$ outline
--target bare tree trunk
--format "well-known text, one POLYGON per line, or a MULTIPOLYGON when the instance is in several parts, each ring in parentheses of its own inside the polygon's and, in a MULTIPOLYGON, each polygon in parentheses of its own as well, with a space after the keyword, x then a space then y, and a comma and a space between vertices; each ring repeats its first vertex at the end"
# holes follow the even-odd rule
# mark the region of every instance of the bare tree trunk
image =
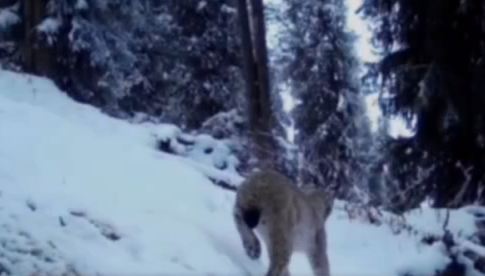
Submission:
POLYGON ((240 28, 242 44, 243 65, 244 69, 244 74, 246 85, 246 94, 248 98, 250 123, 252 120, 252 113, 254 101, 250 100, 258 93, 258 89, 255 85, 256 69, 253 53, 253 44, 252 42, 249 16, 247 2, 246 0, 238 0, 238 7, 240 28))
POLYGON ((251 0, 253 25, 254 51, 255 59, 257 70, 257 83, 259 91, 259 94, 252 99, 258 107, 254 110, 255 112, 253 120, 256 127, 255 139, 261 148, 260 158, 264 160, 271 159, 269 160, 276 159, 276 143, 272 134, 274 121, 272 109, 271 93, 270 88, 268 68, 268 60, 266 40, 266 33, 264 11, 264 6, 262 0, 251 0))
POLYGON ((41 23, 45 16, 46 0, 23 0, 22 3, 23 18, 24 16, 23 52, 25 65, 27 70, 33 73, 43 75, 48 75, 50 70, 51 58, 49 51, 45 45, 39 45, 36 33, 36 28, 40 22, 41 23))
POLYGON ((248 101, 249 124, 252 147, 252 151, 261 163, 269 163, 276 159, 276 144, 272 132, 273 122, 274 122, 272 110, 268 72, 268 63, 266 43, 266 35, 264 15, 264 7, 261 0, 251 0, 251 15, 249 15, 247 1, 245 0, 238 0, 238 6, 241 30, 243 59, 244 68, 248 101))
POLYGON ((17 1, 18 0, 4 0, 0 1, 0 8, 3 8, 8 7, 14 5, 17 1))

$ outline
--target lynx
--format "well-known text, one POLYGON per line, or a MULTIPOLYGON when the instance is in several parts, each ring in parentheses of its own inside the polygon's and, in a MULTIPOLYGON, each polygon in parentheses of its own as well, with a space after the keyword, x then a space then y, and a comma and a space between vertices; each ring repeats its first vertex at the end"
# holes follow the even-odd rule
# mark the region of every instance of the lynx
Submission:
POLYGON ((256 233, 263 239, 268 250, 270 265, 266 276, 289 276, 288 266, 293 252, 302 251, 306 253, 315 275, 322 276, 330 276, 327 248, 325 222, 331 211, 332 200, 327 199, 326 194, 318 189, 306 190, 299 190, 287 177, 273 170, 264 170, 252 174, 237 188, 236 200, 234 208, 234 218, 242 243, 247 254, 252 259, 258 259, 261 254, 261 245, 256 233))

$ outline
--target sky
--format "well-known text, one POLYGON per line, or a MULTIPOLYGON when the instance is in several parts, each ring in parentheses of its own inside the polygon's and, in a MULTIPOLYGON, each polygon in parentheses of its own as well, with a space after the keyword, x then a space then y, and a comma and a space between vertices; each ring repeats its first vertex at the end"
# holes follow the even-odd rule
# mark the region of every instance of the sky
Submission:
MULTIPOLYGON (((375 62, 379 61, 380 57, 375 50, 371 42, 372 34, 368 22, 355 12, 363 4, 363 0, 346 0, 346 4, 348 9, 347 20, 347 28, 356 34, 357 38, 354 48, 357 56, 361 62, 375 62)), ((382 111, 378 104, 379 92, 376 87, 376 91, 365 98, 365 103, 367 111, 367 114, 371 123, 371 130, 376 132, 379 126, 379 121, 382 117, 382 111)), ((400 117, 393 117, 389 119, 389 135, 392 137, 408 137, 413 135, 414 133, 407 125, 404 119, 400 117)))
POLYGON ((356 12, 363 2, 363 0, 345 0, 348 10, 347 23, 347 27, 357 35, 357 39, 355 47, 355 50, 358 57, 362 62, 374 62, 378 61, 380 57, 374 51, 374 49, 371 43, 372 32, 369 28, 368 23, 360 16, 356 12))
MULTIPOLYGON (((363 2, 363 0, 345 0, 348 9, 347 20, 347 28, 357 36, 354 48, 355 53, 362 63, 367 62, 376 62, 379 60, 379 56, 374 51, 374 49, 371 43, 372 33, 366 21, 360 16, 356 12, 363 2)), ((365 104, 368 116, 371 123, 371 128, 373 131, 377 131, 379 124, 379 120, 382 116, 382 112, 378 104, 378 93, 374 93, 365 97, 365 104)), ((366 70, 362 66, 361 70, 366 70)))

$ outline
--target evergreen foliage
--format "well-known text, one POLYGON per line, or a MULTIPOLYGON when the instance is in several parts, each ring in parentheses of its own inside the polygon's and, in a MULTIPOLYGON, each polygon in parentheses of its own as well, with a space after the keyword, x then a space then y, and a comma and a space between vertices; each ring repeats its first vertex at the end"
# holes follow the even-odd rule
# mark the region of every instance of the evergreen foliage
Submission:
POLYGON ((346 11, 343 1, 333 0, 319 0, 305 1, 287 0, 288 9, 287 14, 290 30, 286 38, 285 48, 286 54, 281 61, 285 64, 285 74, 292 92, 299 102, 294 111, 295 123, 298 127, 297 143, 303 155, 301 166, 303 183, 311 183, 331 187, 342 197, 357 196, 365 184, 361 180, 364 169, 361 163, 363 159, 361 148, 366 142, 367 124, 362 100, 358 94, 358 80, 356 74, 358 64, 353 52, 353 38, 346 30, 346 11))
MULTIPOLYGON (((29 67, 29 57, 24 55, 22 48, 18 47, 23 59, 24 70, 47 75, 52 78, 75 99, 102 107, 104 111, 116 116, 130 117, 140 112, 164 121, 174 122, 188 128, 198 128, 208 118, 220 112, 226 112, 239 106, 242 82, 239 54, 239 39, 236 26, 237 13, 231 1, 167 1, 145 0, 128 1, 124 0, 48 0, 39 9, 38 13, 43 13, 42 19, 22 37, 14 37, 6 31, 12 32, 13 26, 0 26, 13 42, 19 46, 30 36, 34 36, 36 45, 27 45, 35 49, 39 45, 49 50, 49 70, 39 70, 29 67)), ((24 11, 25 2, 20 2, 12 7, 2 8, 2 14, 13 9, 19 19, 16 23, 22 28, 28 20, 24 11)), ((1 48, 0 54, 3 61, 7 55, 1 48)))
POLYGON ((485 2, 478 0, 462 1, 456 0, 428 1, 374 0, 366 0, 363 9, 365 15, 372 20, 375 27, 374 44, 382 50, 384 57, 380 63, 374 65, 369 77, 374 83, 380 83, 384 88, 381 97, 381 104, 387 116, 394 115, 404 116, 410 123, 416 119, 415 134, 412 138, 401 138, 389 141, 389 155, 383 158, 388 160, 389 172, 397 182, 401 190, 422 198, 429 196, 436 206, 455 206, 473 202, 477 200, 483 203, 482 195, 485 160, 484 125, 485 113, 483 108, 485 101, 483 90, 485 83, 485 65, 483 58, 485 51, 485 2), (416 190, 414 179, 419 178, 421 187, 416 190), (430 172, 423 176, 422 171, 430 172))

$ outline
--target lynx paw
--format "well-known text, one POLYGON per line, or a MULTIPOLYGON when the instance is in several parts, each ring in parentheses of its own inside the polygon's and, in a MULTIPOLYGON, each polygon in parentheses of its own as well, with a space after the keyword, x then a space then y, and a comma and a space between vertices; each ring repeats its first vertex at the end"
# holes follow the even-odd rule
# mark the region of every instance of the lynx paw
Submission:
POLYGON ((254 238, 244 241, 244 247, 247 254, 250 258, 254 260, 259 258, 261 254, 261 248, 259 240, 255 237, 254 238))

